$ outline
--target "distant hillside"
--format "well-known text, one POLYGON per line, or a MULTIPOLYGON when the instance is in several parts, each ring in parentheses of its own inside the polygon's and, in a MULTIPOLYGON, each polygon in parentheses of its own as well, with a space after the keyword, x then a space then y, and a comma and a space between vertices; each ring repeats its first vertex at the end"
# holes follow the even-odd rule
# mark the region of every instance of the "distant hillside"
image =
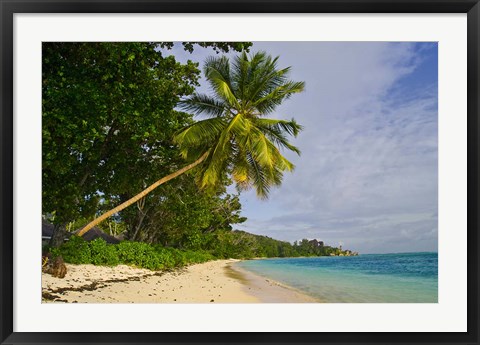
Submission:
POLYGON ((211 237, 201 249, 212 251, 213 254, 220 257, 244 258, 267 257, 289 257, 312 256, 347 256, 358 255, 358 253, 352 251, 326 245, 321 241, 304 239, 293 244, 287 242, 274 239, 267 236, 257 235, 238 230, 232 231, 218 231, 212 234, 207 235, 211 237))

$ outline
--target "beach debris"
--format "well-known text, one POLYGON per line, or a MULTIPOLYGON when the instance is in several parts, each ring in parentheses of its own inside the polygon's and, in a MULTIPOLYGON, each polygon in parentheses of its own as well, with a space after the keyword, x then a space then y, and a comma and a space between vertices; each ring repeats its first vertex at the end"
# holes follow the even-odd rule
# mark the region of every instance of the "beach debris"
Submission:
POLYGON ((53 294, 51 294, 47 292, 42 292, 42 299, 43 301, 47 300, 56 301, 54 302, 59 302, 68 303, 68 301, 64 299, 61 299, 61 297, 53 294))
MULTIPOLYGON (((42 293, 43 300, 49 301, 60 302, 68 302, 65 300, 61 300, 57 294, 63 295, 69 292, 79 292, 92 291, 109 287, 113 283, 127 283, 131 281, 139 281, 146 278, 155 276, 158 277, 164 275, 164 272, 156 272, 152 274, 146 274, 139 277, 135 277, 119 278, 96 281, 91 282, 91 283, 75 287, 70 286, 68 287, 62 287, 55 289, 49 287, 43 290, 42 293)), ((108 297, 111 299, 116 300, 110 297, 108 297)), ((44 271, 42 272, 49 273, 44 271)))
POLYGON ((51 258, 50 254, 45 255, 47 256, 42 257, 42 271, 55 277, 60 278, 64 278, 67 272, 67 268, 63 259, 61 256, 58 256, 53 259, 51 258))

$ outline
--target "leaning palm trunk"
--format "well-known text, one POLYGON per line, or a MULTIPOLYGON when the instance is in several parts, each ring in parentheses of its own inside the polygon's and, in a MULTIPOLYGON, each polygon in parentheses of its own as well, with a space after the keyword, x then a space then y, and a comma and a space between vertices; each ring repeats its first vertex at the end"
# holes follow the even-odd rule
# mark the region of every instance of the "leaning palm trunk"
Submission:
POLYGON ((82 236, 91 229, 109 217, 115 214, 131 205, 144 197, 149 193, 155 189, 162 184, 169 181, 191 169, 195 167, 205 160, 208 154, 208 151, 198 159, 194 162, 173 173, 162 178, 157 181, 145 189, 140 193, 116 207, 97 218, 88 224, 78 232, 77 236, 82 236))

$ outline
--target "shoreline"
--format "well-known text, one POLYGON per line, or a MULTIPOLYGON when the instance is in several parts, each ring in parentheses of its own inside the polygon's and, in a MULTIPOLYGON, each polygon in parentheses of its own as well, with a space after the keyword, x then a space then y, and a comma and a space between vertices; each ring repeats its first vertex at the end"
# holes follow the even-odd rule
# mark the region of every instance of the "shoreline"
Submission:
POLYGON ((238 277, 237 279, 244 282, 244 289, 246 289, 248 294, 250 294, 258 298, 261 303, 320 303, 321 301, 299 290, 287 285, 266 277, 257 274, 239 267, 233 263, 226 266, 227 274, 231 274, 238 277))
POLYGON ((161 271, 157 272, 123 265, 111 267, 88 265, 77 265, 67 264, 67 275, 62 280, 42 272, 42 303, 219 303, 318 303, 316 299, 297 290, 238 267, 234 264, 241 260, 230 259, 226 260, 217 260, 185 267, 170 271, 161 271))

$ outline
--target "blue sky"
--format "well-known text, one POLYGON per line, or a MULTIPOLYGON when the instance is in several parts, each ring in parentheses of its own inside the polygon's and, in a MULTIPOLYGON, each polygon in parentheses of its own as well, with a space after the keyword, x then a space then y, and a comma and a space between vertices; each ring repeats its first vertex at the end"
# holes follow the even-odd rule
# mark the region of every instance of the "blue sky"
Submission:
MULTIPOLYGON (((242 192, 243 215, 249 220, 235 228, 288 241, 317 238, 329 244, 367 253, 423 251, 436 251, 438 247, 437 207, 438 201, 438 113, 437 108, 438 60, 437 43, 340 42, 254 42, 252 51, 264 50, 279 58, 280 67, 292 66, 291 79, 306 82, 306 91, 285 101, 271 117, 289 119, 293 117, 306 128, 292 142, 302 150, 302 156, 286 154, 296 165, 295 172, 285 174, 282 186, 273 190, 267 202, 257 199, 253 191, 242 192)), ((189 56, 176 47, 173 51, 179 60, 190 59, 201 62, 211 53, 201 49, 189 56)), ((208 93, 208 88, 202 85, 200 92, 208 93)))

